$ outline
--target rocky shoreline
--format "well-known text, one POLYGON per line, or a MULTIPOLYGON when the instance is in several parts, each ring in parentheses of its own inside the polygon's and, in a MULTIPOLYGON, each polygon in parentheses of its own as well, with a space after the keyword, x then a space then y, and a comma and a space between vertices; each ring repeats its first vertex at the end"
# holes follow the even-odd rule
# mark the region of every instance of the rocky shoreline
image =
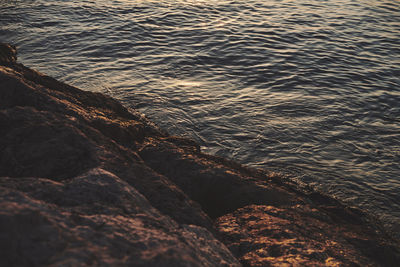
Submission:
POLYGON ((0 262, 2 266, 80 265, 187 266, 310 266, 397 266, 400 261, 400 242, 394 239, 361 211, 344 206, 335 200, 317 193, 303 193, 284 183, 279 176, 247 168, 231 161, 202 153, 194 141, 170 135, 159 129, 138 112, 127 109, 110 97, 97 93, 83 91, 35 71, 16 62, 16 48, 0 43, 0 262))

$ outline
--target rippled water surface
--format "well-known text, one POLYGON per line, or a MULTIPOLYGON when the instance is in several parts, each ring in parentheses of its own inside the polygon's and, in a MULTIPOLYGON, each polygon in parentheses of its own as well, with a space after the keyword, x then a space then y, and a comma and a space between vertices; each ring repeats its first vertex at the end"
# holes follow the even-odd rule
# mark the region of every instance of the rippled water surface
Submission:
POLYGON ((309 184, 343 200, 368 210, 381 218, 394 229, 400 229, 400 2, 395 0, 343 0, 309 1, 281 0, 240 0, 234 1, 198 0, 60 1, 0 1, 0 40, 16 44, 19 49, 19 60, 29 66, 84 89, 104 92, 119 99, 128 106, 137 108, 173 134, 185 135, 197 140, 207 152, 234 158, 242 163, 285 173, 300 183, 309 184))

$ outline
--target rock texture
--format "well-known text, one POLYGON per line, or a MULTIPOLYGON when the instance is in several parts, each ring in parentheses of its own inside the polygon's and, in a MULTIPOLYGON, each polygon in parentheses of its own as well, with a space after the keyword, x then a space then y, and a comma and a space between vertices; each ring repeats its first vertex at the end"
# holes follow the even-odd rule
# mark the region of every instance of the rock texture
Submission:
POLYGON ((393 240, 363 213, 346 207, 334 200, 316 193, 303 193, 284 183, 280 178, 261 171, 248 169, 234 162, 201 153, 197 144, 190 140, 168 135, 135 111, 127 109, 112 98, 96 93, 82 91, 26 67, 16 62, 16 48, 0 43, 0 266, 85 265, 179 266, 300 265, 357 265, 396 266, 400 261, 398 241, 393 240))
POLYGON ((398 254, 396 257, 396 248, 386 243, 383 237, 378 238, 373 230, 368 226, 363 224, 358 217, 360 214, 345 209, 340 211, 345 218, 338 218, 335 210, 333 215, 328 210, 314 208, 304 204, 283 208, 278 208, 273 206, 255 205, 247 206, 227 215, 223 216, 217 220, 216 225, 223 240, 233 253, 238 256, 245 265, 252 266, 280 266, 284 265, 291 266, 295 265, 302 266, 368 266, 372 265, 395 266, 398 262, 398 254))

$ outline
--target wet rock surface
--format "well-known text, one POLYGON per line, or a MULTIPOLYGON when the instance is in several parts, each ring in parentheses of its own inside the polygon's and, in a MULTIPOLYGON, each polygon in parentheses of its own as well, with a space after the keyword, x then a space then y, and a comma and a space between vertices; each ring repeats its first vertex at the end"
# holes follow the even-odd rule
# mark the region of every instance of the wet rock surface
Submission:
POLYGON ((237 266, 241 264, 257 266, 282 265, 370 265, 395 266, 400 261, 398 241, 392 239, 362 213, 345 207, 336 201, 318 194, 305 194, 287 185, 278 177, 256 170, 248 169, 234 162, 201 153, 197 144, 187 139, 171 136, 159 129, 136 111, 127 109, 110 97, 95 93, 82 91, 26 67, 16 62, 16 48, 2 43, 0 49, 0 260, 1 266, 84 265, 187 266, 237 266))

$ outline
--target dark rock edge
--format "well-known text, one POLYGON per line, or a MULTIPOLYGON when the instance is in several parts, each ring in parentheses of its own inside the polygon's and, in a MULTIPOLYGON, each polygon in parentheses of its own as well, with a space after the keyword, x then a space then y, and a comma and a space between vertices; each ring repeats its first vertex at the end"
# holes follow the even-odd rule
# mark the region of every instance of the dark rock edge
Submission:
POLYGON ((0 253, 0 263, 5 266, 70 265, 199 266, 236 266, 241 264, 250 266, 289 265, 397 266, 400 261, 400 243, 383 230, 376 221, 361 211, 344 205, 336 200, 316 192, 303 192, 284 182, 281 177, 264 171, 251 169, 229 160, 202 153, 196 143, 188 139, 172 136, 158 128, 136 111, 127 109, 114 99, 98 93, 82 91, 17 63, 16 47, 6 44, 0 44, 0 253))

